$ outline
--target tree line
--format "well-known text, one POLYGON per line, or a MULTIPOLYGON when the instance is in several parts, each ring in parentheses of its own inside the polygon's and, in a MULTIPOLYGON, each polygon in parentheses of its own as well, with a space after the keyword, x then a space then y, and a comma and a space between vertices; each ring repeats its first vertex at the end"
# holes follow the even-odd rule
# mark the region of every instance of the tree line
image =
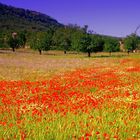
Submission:
MULTIPOLYGON (((120 51, 120 38, 113 37, 96 34, 89 30, 88 31, 88 27, 86 24, 83 28, 77 25, 73 25, 71 24, 66 26, 57 28, 57 29, 50 28, 45 31, 30 32, 23 30, 25 31, 19 31, 11 33, 7 32, 0 32, 0 48, 6 48, 10 47, 14 52, 16 48, 20 48, 20 47, 24 48, 27 43, 30 47, 30 48, 34 50, 38 50, 39 54, 42 54, 42 51, 55 50, 63 50, 66 55, 67 51, 85 52, 89 55, 87 56, 90 57, 92 52, 96 53, 99 52, 109 52, 111 55, 111 52, 115 52, 120 51)), ((123 37, 124 48, 128 53, 138 49, 140 42, 140 37, 135 34, 132 34, 128 36, 124 38, 123 37)))

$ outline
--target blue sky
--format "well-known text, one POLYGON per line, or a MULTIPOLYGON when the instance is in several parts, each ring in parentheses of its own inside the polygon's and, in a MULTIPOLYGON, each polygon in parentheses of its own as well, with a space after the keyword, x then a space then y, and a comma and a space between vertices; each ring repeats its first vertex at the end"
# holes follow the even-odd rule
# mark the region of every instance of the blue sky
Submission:
MULTIPOLYGON (((85 25, 89 25, 89 29, 90 29, 100 34, 110 35, 114 36, 123 37, 130 34, 134 32, 137 26, 140 25, 140 0, 0 0, 0 2, 6 4, 14 6, 37 11, 44 13, 54 18, 60 22, 64 24, 68 24, 70 23, 77 24, 81 26, 85 25)), ((140 34, 140 30, 137 32, 139 36, 140 34)))

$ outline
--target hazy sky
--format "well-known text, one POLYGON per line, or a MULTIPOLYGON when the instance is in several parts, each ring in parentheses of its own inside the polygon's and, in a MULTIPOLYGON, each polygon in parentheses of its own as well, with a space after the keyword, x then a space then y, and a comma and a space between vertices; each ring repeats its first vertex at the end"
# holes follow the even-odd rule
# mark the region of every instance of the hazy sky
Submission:
MULTIPOLYGON (((140 0, 0 0, 0 2, 6 4, 14 6, 33 10, 41 12, 46 14, 54 18, 60 22, 61 23, 67 24, 71 23, 80 25, 81 26, 85 25, 85 24, 89 25, 89 29, 91 29, 100 34, 103 34, 117 36, 125 36, 130 34, 135 31, 136 27, 140 24, 140 0)), ((140 34, 140 29, 138 32, 139 36, 140 34)))

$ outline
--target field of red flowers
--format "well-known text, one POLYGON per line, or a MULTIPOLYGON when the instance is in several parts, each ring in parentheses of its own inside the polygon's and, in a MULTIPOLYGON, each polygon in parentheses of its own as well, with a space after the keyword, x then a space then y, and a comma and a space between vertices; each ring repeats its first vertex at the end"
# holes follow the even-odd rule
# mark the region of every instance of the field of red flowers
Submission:
POLYGON ((95 65, 85 68, 78 68, 70 72, 66 72, 62 74, 58 74, 52 77, 48 80, 34 81, 0 81, 0 140, 12 140, 16 139, 25 140, 139 140, 140 138, 140 64, 139 66, 140 59, 132 58, 123 58, 116 61, 111 61, 112 65, 101 65, 97 66, 95 65))

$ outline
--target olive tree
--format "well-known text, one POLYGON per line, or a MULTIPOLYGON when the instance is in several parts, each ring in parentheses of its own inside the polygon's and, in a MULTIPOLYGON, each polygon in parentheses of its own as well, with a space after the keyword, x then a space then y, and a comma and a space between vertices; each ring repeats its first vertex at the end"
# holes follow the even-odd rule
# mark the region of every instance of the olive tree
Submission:
POLYGON ((19 47, 19 40, 16 32, 13 32, 15 33, 11 33, 13 34, 9 36, 8 40, 8 44, 12 49, 14 53, 15 51, 15 49, 19 47))
POLYGON ((136 34, 132 34, 128 36, 124 39, 124 44, 126 51, 127 49, 128 55, 130 51, 133 52, 138 46, 139 42, 139 38, 140 37, 136 36, 136 34))
POLYGON ((42 52, 42 51, 46 51, 50 49, 51 44, 51 40, 52 36, 49 32, 39 32, 35 33, 33 38, 32 39, 30 43, 31 48, 35 50, 39 50, 38 51, 41 56, 42 52))
POLYGON ((111 52, 116 52, 120 50, 119 45, 120 47, 119 42, 117 39, 113 38, 107 38, 105 41, 104 47, 104 51, 109 52, 111 56, 111 52))

